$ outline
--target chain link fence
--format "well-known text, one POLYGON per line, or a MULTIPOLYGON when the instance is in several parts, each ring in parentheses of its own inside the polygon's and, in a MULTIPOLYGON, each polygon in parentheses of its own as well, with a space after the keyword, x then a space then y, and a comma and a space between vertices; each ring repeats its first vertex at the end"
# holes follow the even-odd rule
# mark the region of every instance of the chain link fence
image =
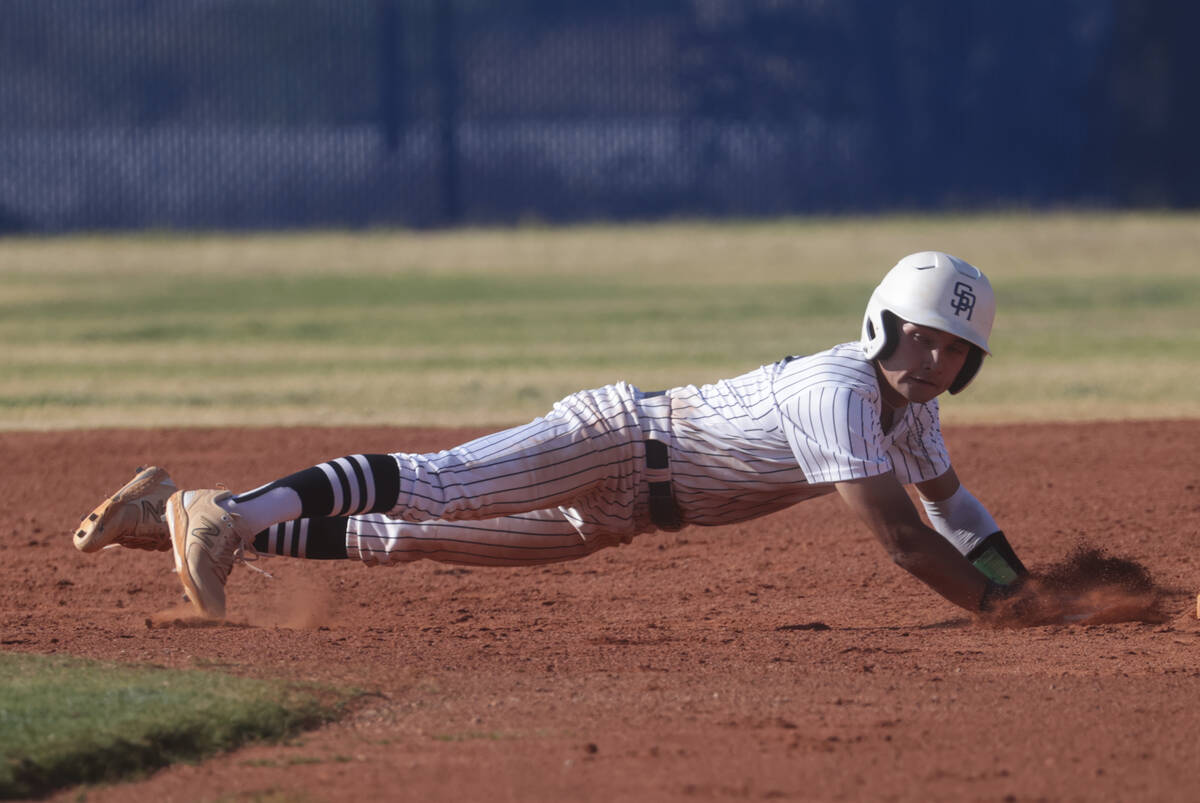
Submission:
POLYGON ((959 0, 612 0, 606 3, 535 0, 5 0, 0 18, 0 233, 148 228, 225 229, 449 225, 996 208, 1020 206, 1188 206, 1200 201, 1194 145, 1200 128, 1189 94, 1200 61, 1184 35, 1200 14, 1187 4, 1091 0, 959 0))

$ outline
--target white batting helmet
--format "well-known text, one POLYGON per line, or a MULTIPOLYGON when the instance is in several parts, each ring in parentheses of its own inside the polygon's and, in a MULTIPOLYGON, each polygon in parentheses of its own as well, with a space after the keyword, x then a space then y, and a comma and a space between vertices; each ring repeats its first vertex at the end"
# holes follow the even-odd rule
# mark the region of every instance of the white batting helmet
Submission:
POLYGON ((974 378, 985 354, 990 354, 988 340, 995 316, 995 297, 988 278, 970 263, 943 252, 925 251, 905 256, 887 273, 870 298, 863 321, 862 344, 865 356, 872 360, 886 357, 896 345, 898 319, 947 332, 965 340, 974 347, 959 374, 949 388, 951 393, 958 393, 974 378))

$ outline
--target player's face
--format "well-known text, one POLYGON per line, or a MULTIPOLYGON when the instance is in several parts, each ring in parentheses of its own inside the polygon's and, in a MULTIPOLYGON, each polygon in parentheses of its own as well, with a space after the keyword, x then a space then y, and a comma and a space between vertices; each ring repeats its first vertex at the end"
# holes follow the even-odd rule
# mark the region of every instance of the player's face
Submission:
POLYGON ((877 362, 882 381, 881 386, 885 400, 894 407, 909 403, 923 403, 931 400, 948 389, 958 374, 970 352, 970 344, 958 337, 943 331, 903 321, 899 328, 899 342, 890 356, 877 362))

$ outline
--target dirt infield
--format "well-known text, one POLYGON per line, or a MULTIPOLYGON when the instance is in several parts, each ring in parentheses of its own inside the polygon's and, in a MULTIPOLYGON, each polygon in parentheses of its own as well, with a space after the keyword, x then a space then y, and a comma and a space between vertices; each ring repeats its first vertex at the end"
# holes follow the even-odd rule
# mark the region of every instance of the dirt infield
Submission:
POLYGON ((402 568, 366 568, 353 562, 269 561, 275 581, 239 568, 230 580, 230 623, 200 624, 182 606, 169 555, 114 550, 88 557, 73 550, 69 536, 79 517, 145 463, 166 465, 181 484, 247 488, 323 459, 352 452, 438 449, 478 433, 410 430, 135 431, 0 433, 5 462, 0 517, 2 650, 78 655, 168 666, 218 668, 241 675, 353 685, 371 691, 348 718, 285 746, 248 748, 195 766, 172 767, 138 783, 86 791, 87 801, 247 800, 680 801, 715 800, 1193 800, 1200 769, 1200 634, 1195 595, 1200 588, 1200 421, 947 429, 958 473, 1001 521, 1023 558, 1034 570, 1060 562, 1081 543, 1143 564, 1163 594, 1160 622, 1004 627, 982 625, 903 574, 834 498, 819 499, 751 524, 647 537, 579 562, 532 569, 469 569, 425 562, 402 568))

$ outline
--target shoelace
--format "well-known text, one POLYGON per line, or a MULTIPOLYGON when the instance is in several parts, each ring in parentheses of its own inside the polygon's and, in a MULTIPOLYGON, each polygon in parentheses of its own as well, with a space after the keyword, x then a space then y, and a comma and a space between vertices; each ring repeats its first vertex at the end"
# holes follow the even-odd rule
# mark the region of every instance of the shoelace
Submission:
MULTIPOLYGON (((261 557, 250 539, 239 539, 233 551, 230 562, 230 570, 234 563, 239 563, 254 571, 263 575, 270 579, 275 579, 273 575, 267 571, 254 565, 261 557)), ((242 518, 239 514, 226 510, 225 515, 229 516, 231 520, 235 518, 242 518)), ((222 489, 226 486, 220 485, 222 489)))
POLYGON ((273 575, 264 569, 253 564, 262 557, 252 545, 248 545, 249 555, 246 551, 247 545, 243 544, 234 552, 234 561, 239 562, 247 568, 263 575, 271 579, 275 579, 273 575))

